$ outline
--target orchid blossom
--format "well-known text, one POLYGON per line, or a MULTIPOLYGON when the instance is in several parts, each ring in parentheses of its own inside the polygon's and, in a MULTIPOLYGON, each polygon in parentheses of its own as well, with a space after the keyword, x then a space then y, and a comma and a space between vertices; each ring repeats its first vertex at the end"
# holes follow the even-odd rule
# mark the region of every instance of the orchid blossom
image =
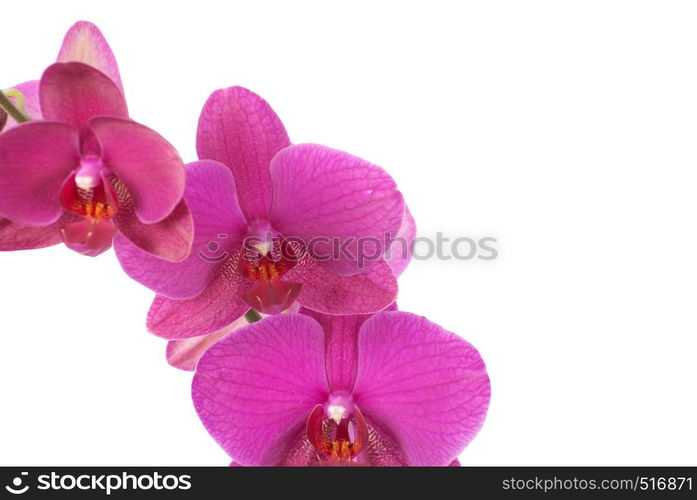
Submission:
POLYGON ((330 316, 306 311, 270 317, 237 330, 210 348, 200 360, 193 379, 192 394, 195 407, 205 427, 237 464, 248 466, 363 465, 445 466, 451 464, 478 432, 485 418, 490 396, 489 380, 482 360, 475 348, 461 338, 422 317, 404 312, 383 312, 373 315, 330 316))
POLYGON ((192 386, 193 404, 205 428, 239 466, 438 466, 459 465, 457 458, 483 426, 490 399, 490 384, 484 363, 473 345, 425 318, 396 310, 397 279, 409 263, 416 227, 395 182, 382 168, 347 153, 316 144, 292 144, 280 119, 264 99, 240 86, 215 91, 204 105, 197 129, 197 161, 184 165, 175 148, 156 132, 130 119, 115 56, 99 30, 92 23, 78 22, 66 34, 56 62, 44 71, 39 81, 25 82, 0 93, 0 250, 34 249, 62 243, 83 255, 97 256, 113 246, 125 273, 157 293, 148 313, 148 330, 169 340, 166 360, 175 367, 195 371, 192 386))
POLYGON ((193 234, 193 221, 183 198, 185 177, 184 166, 176 150, 156 132, 129 119, 117 65, 110 48, 97 28, 90 23, 80 22, 73 26, 65 38, 57 62, 47 68, 38 83, 30 82, 17 86, 32 120, 22 124, 8 123, 0 138, 0 250, 15 250, 45 247, 62 241, 70 248, 85 255, 96 256, 110 248, 117 232, 144 251, 170 261, 180 261, 189 255, 193 234))
POLYGON ((314 144, 290 145, 285 129, 269 105, 257 95, 239 86, 214 92, 204 106, 198 126, 197 145, 200 161, 187 165, 186 199, 194 220, 194 242, 191 257, 176 265, 154 258, 121 237, 115 239, 115 249, 122 266, 130 276, 158 293, 148 313, 148 330, 169 339, 181 339, 209 334, 230 325, 251 308, 272 315, 288 309, 296 301, 307 308, 333 314, 373 313, 393 303, 398 292, 394 270, 402 270, 409 258, 397 258, 389 264, 383 256, 400 230, 413 239, 413 221, 393 180, 383 169, 346 153, 314 144), (329 257, 332 250, 329 241, 347 242, 348 253, 329 257), (373 258, 359 261, 366 252, 373 258))
MULTIPOLYGON (((199 360, 206 350, 220 340, 224 338, 229 334, 249 324, 245 317, 241 317, 230 324, 212 333, 198 336, 179 339, 169 340, 166 349, 166 358, 168 363, 175 368, 190 371, 194 370, 199 360)), ((412 246, 416 233, 415 221, 407 208, 402 226, 385 257, 386 261, 397 278, 402 274, 408 265, 412 255, 412 246)), ((300 307, 296 302, 286 312, 297 312, 300 307)), ((385 311, 393 309, 391 306, 384 309, 385 311)), ((266 313, 259 316, 266 317, 266 313)))

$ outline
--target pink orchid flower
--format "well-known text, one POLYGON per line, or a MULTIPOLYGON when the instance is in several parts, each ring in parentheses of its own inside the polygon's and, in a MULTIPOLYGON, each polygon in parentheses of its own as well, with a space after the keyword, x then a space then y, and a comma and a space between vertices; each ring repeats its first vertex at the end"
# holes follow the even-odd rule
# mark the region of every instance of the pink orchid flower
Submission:
POLYGON ((298 313, 273 316, 238 330, 208 349, 199 362, 193 381, 192 395, 195 408, 208 432, 240 466, 362 465, 395 466, 450 466, 477 433, 484 422, 490 398, 490 386, 484 363, 475 348, 461 338, 422 317, 404 312, 381 312, 371 316, 330 316, 310 312, 313 316, 298 313))
POLYGON ((115 59, 99 30, 91 23, 79 22, 66 35, 57 62, 46 69, 39 82, 28 82, 17 87, 24 95, 26 108, 33 120, 18 125, 10 123, 0 137, 0 250, 15 250, 45 247, 62 241, 70 248, 85 255, 96 256, 109 249, 117 232, 145 251, 171 261, 180 261, 189 255, 193 234, 193 221, 183 198, 185 177, 184 166, 176 150, 156 132, 129 119, 127 108, 115 59))
MULTIPOLYGON (((74 61, 88 64, 100 70, 111 78, 123 91, 117 63, 113 54, 108 44, 99 30, 94 24, 84 21, 79 21, 72 26, 65 35, 61 48, 58 55, 57 62, 67 62, 74 61)), ((49 226, 29 226, 17 223, 5 218, 0 217, 0 251, 8 251, 41 248, 58 244, 62 242, 59 221, 49 226)), ((15 85, 11 89, 19 93, 19 98, 8 96, 31 119, 42 119, 39 98, 39 80, 32 80, 15 85)), ((0 127, 0 133, 16 126, 17 122, 10 117, 6 117, 6 123, 4 127, 0 127)))
MULTIPOLYGON (((229 325, 209 334, 175 340, 169 340, 166 349, 166 358, 168 363, 176 368, 188 371, 195 370, 197 363, 208 348, 231 333, 249 324, 245 317, 241 317, 229 325)), ((406 210, 403 224, 385 256, 386 261, 397 278, 402 274, 408 265, 412 255, 412 245, 416 235, 416 228, 415 221, 405 205, 406 210)), ((296 301, 286 312, 297 312, 300 308, 296 301)), ((392 310, 392 307, 388 307, 383 310, 392 310)), ((261 313, 262 317, 268 316, 261 313)))
POLYGON ((169 339, 182 339, 211 333, 229 325, 251 308, 263 313, 275 314, 288 309, 295 301, 311 309, 334 314, 370 313, 378 311, 395 301, 398 285, 391 266, 403 267, 409 256, 389 263, 382 257, 407 218, 411 226, 403 231, 413 234, 413 219, 405 214, 405 204, 392 178, 381 168, 349 154, 322 146, 310 144, 291 145, 281 121, 265 101, 250 91, 238 86, 214 92, 205 104, 199 121, 197 144, 200 161, 187 165, 187 181, 185 197, 193 215, 195 230, 192 256, 178 264, 167 263, 146 254, 123 238, 115 238, 115 250, 123 268, 130 276, 158 293, 148 313, 148 327, 151 332, 169 339), (318 254, 328 254, 327 240, 350 241, 349 251, 357 255, 359 241, 369 240, 372 260, 362 266, 352 255, 320 260, 318 254), (309 243, 316 239, 324 240, 310 249, 309 243))

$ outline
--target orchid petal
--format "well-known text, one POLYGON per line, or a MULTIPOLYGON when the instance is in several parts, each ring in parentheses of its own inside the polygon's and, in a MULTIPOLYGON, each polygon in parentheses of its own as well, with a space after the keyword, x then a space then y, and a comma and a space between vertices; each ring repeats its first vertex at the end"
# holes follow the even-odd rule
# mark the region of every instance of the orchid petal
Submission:
POLYGON ((190 256, 194 229, 192 217, 186 203, 182 201, 178 204, 168 217, 159 222, 151 224, 144 224, 135 216, 126 193, 121 193, 119 210, 114 218, 114 222, 118 228, 120 233, 116 239, 121 242, 125 239, 145 252, 166 261, 173 262, 180 262, 190 256))
POLYGON ((281 463, 305 427, 306 421, 313 407, 326 399, 328 392, 324 363, 324 334, 319 324, 311 318, 297 314, 282 314, 254 323, 225 338, 209 349, 200 360, 193 381, 192 394, 195 408, 207 430, 231 457, 240 464, 269 466, 281 463))
POLYGON ((183 370, 191 371, 195 370, 197 363, 209 347, 213 345, 232 332, 237 330, 249 324, 244 315, 229 325, 211 334, 179 340, 172 340, 168 342, 166 353, 167 360, 170 365, 176 368, 183 370))
MULTIPOLYGON (((320 313, 303 307, 299 312, 316 320, 321 326, 325 333, 326 365, 327 375, 331 391, 342 391, 351 392, 355 381, 358 363, 358 332, 365 321, 370 318, 371 314, 350 315, 337 315, 320 313)), ((385 310, 396 311, 396 303, 392 303, 385 310)))
POLYGON ((484 363, 475 348, 459 337, 422 317, 403 312, 385 312, 373 316, 363 324, 359 334, 359 356, 358 373, 354 387, 354 400, 364 413, 380 424, 396 438, 410 466, 442 466, 450 464, 462 451, 478 432, 485 418, 490 398, 490 386, 484 363))
POLYGON ((123 88, 117 63, 113 53, 106 40, 98 28, 92 23, 85 21, 79 21, 72 26, 65 35, 57 60, 59 62, 81 62, 97 69, 109 77, 123 93, 123 88))
POLYGON ((289 139, 282 123, 266 101, 252 92, 242 87, 233 87, 215 91, 206 102, 199 119, 197 137, 197 150, 199 158, 217 160, 227 165, 233 172, 237 186, 240 205, 247 219, 266 218, 270 211, 272 194, 269 167, 272 158, 276 152, 290 144, 289 139))
POLYGON ((0 251, 10 251, 42 248, 58 244, 62 241, 59 227, 60 223, 56 222, 47 226, 37 227, 28 226, 15 223, 7 219, 0 218, 0 251))
POLYGON ((130 277, 158 293, 171 298, 179 299, 195 297, 203 291, 221 259, 226 254, 231 255, 240 247, 246 224, 240 210, 237 200, 233 176, 227 167, 217 162, 206 160, 188 164, 186 168, 186 182, 185 199, 193 217, 194 231, 193 243, 189 257, 178 263, 166 262, 145 252, 121 237, 117 237, 115 241, 116 254, 124 270, 130 277))
POLYGON ((125 100, 121 91, 110 78, 98 70, 86 64, 78 62, 54 63, 46 69, 42 75, 39 87, 39 92, 42 114, 45 119, 67 122, 82 130, 86 127, 90 119, 97 116, 107 116, 128 118, 128 112, 125 100))
POLYGON ((60 187, 67 176, 80 163, 78 131, 68 124, 53 122, 37 121, 24 123, 0 135, 0 215, 20 224, 37 226, 52 224, 64 213, 58 201, 60 187))
POLYGON ((95 135, 101 146, 103 164, 124 183, 133 199, 135 213, 142 222, 147 224, 162 221, 171 213, 183 197, 185 186, 185 172, 183 163, 174 147, 156 132, 131 120, 109 117, 93 118, 89 124, 90 129, 95 135))
POLYGON ((391 240, 398 232, 404 215, 404 201, 392 178, 381 168, 357 157, 322 146, 311 144, 301 144, 285 148, 274 157, 271 164, 271 174, 273 185, 273 206, 270 219, 275 228, 287 237, 299 237, 309 246, 311 241, 315 241, 310 248, 321 257, 327 267, 343 274, 356 274, 381 258, 391 240), (317 237, 338 240, 350 255, 333 255, 334 242, 320 241, 317 237))
POLYGON ((414 240, 416 236, 416 226, 415 221, 407 206, 405 204, 405 212, 401 227, 397 233, 395 239, 391 242, 386 255, 386 260, 396 277, 399 277, 404 271, 408 265, 412 257, 414 240))
POLYGON ((284 440, 284 454, 274 465, 282 467, 299 467, 318 466, 322 465, 319 459, 317 451, 307 438, 307 429, 303 426, 294 436, 288 435, 284 440))
MULTIPOLYGON (((19 91, 24 96, 24 107, 23 111, 33 120, 38 120, 42 118, 39 101, 39 80, 33 80, 31 81, 24 82, 9 88, 19 91)), ((4 127, 0 127, 0 131, 6 131, 18 125, 16 121, 11 116, 7 116, 7 121, 4 127)), ((9 96, 12 101, 16 104, 16 100, 9 96)))
POLYGON ((368 416, 366 416, 369 428, 369 437, 367 447, 361 455, 361 459, 373 466, 387 466, 392 467, 409 465, 404 457, 404 453, 399 444, 391 433, 368 416))
POLYGON ((328 314, 365 314, 377 312, 384 309, 396 300, 398 289, 397 281, 390 268, 383 259, 360 274, 349 276, 342 276, 332 272, 312 259, 305 259, 283 277, 289 281, 297 281, 303 284, 297 300, 300 304, 310 309, 328 314))
POLYGON ((204 335, 217 331, 241 317, 249 308, 240 298, 241 293, 252 284, 237 274, 232 263, 228 261, 218 265, 216 273, 211 279, 206 289, 199 296, 189 299, 177 300, 158 295, 153 302, 149 311, 147 321, 148 330, 154 334, 167 339, 181 339, 204 335))
POLYGON ((300 313, 311 317, 319 323, 325 333, 326 368, 329 385, 332 391, 342 391, 351 392, 356 377, 358 348, 358 333, 361 326, 371 315, 336 315, 324 314, 305 308, 301 308, 300 313))

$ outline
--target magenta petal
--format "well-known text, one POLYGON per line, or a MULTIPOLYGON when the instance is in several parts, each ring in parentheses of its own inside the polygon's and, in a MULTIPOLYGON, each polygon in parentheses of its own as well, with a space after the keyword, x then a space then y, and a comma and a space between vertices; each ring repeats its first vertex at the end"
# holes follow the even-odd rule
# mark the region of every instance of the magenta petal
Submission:
POLYGON ((332 391, 351 391, 356 376, 357 362, 357 341, 359 326, 370 316, 366 315, 325 315, 325 319, 322 323, 326 336, 326 368, 330 386, 332 391))
MULTIPOLYGON (((33 120, 37 120, 42 118, 39 101, 39 80, 31 80, 33 81, 24 82, 9 88, 19 91, 24 95, 24 110, 29 117, 33 120)), ((7 121, 4 128, 0 126, 0 131, 6 131, 16 126, 17 124, 13 118, 8 116, 7 121)), ((16 104, 16 100, 10 97, 11 100, 16 104)))
POLYGON ((215 275, 205 290, 199 296, 189 299, 177 300, 158 295, 153 302, 149 311, 147 321, 148 330, 154 334, 167 339, 181 339, 204 335, 214 332, 228 325, 242 316, 250 308, 240 298, 241 293, 249 286, 248 282, 233 271, 227 262, 219 265, 215 275))
POLYGON ((304 431, 306 421, 313 407, 326 399, 328 392, 324 363, 324 334, 319 324, 311 318, 297 314, 282 314, 254 323, 230 335, 209 349, 200 360, 193 380, 192 393, 195 408, 207 430, 235 461, 248 466, 269 466, 282 462, 291 451, 298 435, 304 431))
POLYGON ((105 117, 92 119, 89 123, 89 127, 100 143, 104 165, 125 184, 133 200, 135 213, 142 222, 147 223, 159 222, 168 216, 183 197, 185 184, 185 172, 183 163, 174 147, 156 132, 133 121, 116 118, 105 117))
POLYGON ((63 211, 58 201, 58 193, 63 182, 70 172, 77 167, 79 160, 79 140, 77 130, 71 126, 63 123, 38 121, 24 123, 0 135, 0 215, 19 223, 30 225, 47 225, 56 221, 63 211))
POLYGON ((121 91, 111 79, 103 73, 89 65, 78 62, 54 63, 46 69, 41 78, 39 90, 41 109, 45 119, 67 122, 82 130, 86 127, 91 118, 99 116, 107 116, 127 118, 128 112, 125 100, 121 91))
POLYGON ((185 202, 181 201, 167 218, 162 221, 152 224, 143 224, 127 206, 121 205, 114 221, 121 235, 116 237, 116 241, 122 241, 122 237, 145 252, 169 262, 180 262, 190 256, 194 230, 192 216, 185 202))
POLYGON ((37 227, 27 226, 15 223, 7 219, 0 218, 0 251, 8 251, 43 248, 57 244, 62 241, 58 222, 45 226, 37 227))
POLYGON ((311 259, 300 263, 284 277, 290 281, 297 280, 303 284, 297 300, 301 305, 310 309, 328 314, 367 314, 381 311, 391 304, 396 300, 398 289, 396 278, 387 264, 383 259, 363 272, 352 276, 342 276, 334 273, 311 259))
POLYGON ((404 201, 392 178, 381 168, 357 157, 322 146, 311 144, 301 144, 285 148, 274 157, 271 166, 271 174, 273 185, 273 206, 270 219, 275 228, 287 237, 301 237, 309 247, 328 267, 343 274, 353 274, 373 264, 381 258, 390 240, 399 230, 404 215, 404 201), (333 255, 334 244, 320 241, 312 246, 308 243, 317 237, 326 237, 338 239, 342 247, 348 242, 346 248, 350 255, 333 255))
POLYGON ((332 315, 319 313, 303 307, 299 312, 313 318, 320 324, 325 333, 326 353, 326 366, 328 381, 332 391, 342 391, 351 392, 354 384, 358 362, 358 333, 361 326, 371 315, 332 315))
POLYGON ((413 245, 416 235, 416 225, 414 219, 406 205, 402 224, 395 238, 391 243, 386 254, 385 259, 397 278, 404 272, 412 257, 413 245))
POLYGON ((372 317, 363 324, 359 334, 359 356, 358 373, 354 388, 354 399, 363 412, 391 433, 397 439, 409 466, 444 466, 450 464, 462 451, 478 432, 485 419, 490 397, 489 379, 483 361, 475 348, 461 338, 422 317, 403 312, 383 312, 372 317))
POLYGON ((167 360, 170 365, 176 368, 183 370, 191 371, 195 370, 197 363, 209 347, 213 345, 232 332, 237 330, 249 324, 244 316, 229 325, 211 334, 179 340, 170 340, 167 345, 166 354, 167 360))
POLYGON ((195 297, 203 291, 221 259, 235 252, 240 247, 246 226, 237 201, 233 176, 227 167, 217 162, 207 160, 189 163, 186 168, 186 184, 185 199, 192 215, 194 227, 194 235, 191 253, 185 260, 177 263, 167 262, 155 257, 131 244, 124 238, 118 237, 115 241, 116 254, 124 270, 130 277, 158 293, 165 296, 178 299, 195 297))
POLYGON ((227 165, 233 172, 238 191, 240 205, 247 219, 266 218, 270 211, 272 194, 269 167, 272 158, 277 151, 290 144, 289 139, 282 123, 266 101, 252 92, 242 87, 232 87, 215 91, 206 102, 200 116, 197 135, 197 150, 199 158, 217 160, 227 165))
POLYGON ((112 51, 99 29, 92 23, 85 21, 79 21, 72 26, 66 34, 57 58, 57 62, 80 62, 96 68, 109 77, 123 93, 123 88, 117 63, 112 51))

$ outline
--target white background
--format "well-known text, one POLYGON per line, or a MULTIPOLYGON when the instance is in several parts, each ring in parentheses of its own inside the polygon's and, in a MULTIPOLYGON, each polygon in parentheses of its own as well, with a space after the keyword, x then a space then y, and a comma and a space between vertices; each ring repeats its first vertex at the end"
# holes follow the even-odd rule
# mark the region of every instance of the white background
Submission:
MULTIPOLYGON (((694 2, 636 1, 345 2, 127 2, 2 0, 0 87, 37 77, 56 55, 65 32, 73 22, 83 18, 98 23, 117 55, 133 118, 167 136, 187 161, 195 159, 195 126, 202 104, 212 90, 240 83, 265 96, 283 120, 294 142, 317 142, 349 151, 387 168, 397 180, 425 237, 441 230, 452 236, 497 236, 500 258, 494 261, 416 261, 401 279, 400 308, 425 315, 468 339, 481 351, 491 375, 493 396, 485 428, 460 458, 467 464, 695 464, 697 352, 697 202, 695 198, 697 150, 697 6, 694 2)), ((203 430, 188 396, 191 374, 170 368, 164 360, 165 342, 145 332, 144 321, 152 294, 122 274, 112 252, 91 260, 61 247, 0 255, 0 464, 227 464, 229 458, 203 430)))

